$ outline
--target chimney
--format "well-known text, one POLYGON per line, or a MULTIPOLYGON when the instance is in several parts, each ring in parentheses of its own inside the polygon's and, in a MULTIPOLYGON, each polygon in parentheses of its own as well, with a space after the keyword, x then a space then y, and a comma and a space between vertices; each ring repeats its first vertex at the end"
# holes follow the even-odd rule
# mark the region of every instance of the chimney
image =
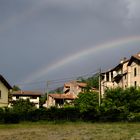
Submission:
POLYGON ((126 57, 125 57, 121 59, 120 62, 121 64, 125 62, 127 59, 126 57))
POLYGON ((140 57, 140 53, 138 53, 138 57, 140 57))

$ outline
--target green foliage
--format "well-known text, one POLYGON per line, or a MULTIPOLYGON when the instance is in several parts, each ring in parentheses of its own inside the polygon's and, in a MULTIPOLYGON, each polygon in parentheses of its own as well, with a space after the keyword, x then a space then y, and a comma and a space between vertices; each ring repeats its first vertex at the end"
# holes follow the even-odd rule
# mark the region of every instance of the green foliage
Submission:
POLYGON ((13 91, 17 91, 22 90, 16 85, 14 85, 12 89, 13 91))
POLYGON ((35 107, 34 103, 30 102, 29 99, 25 100, 24 99, 20 99, 18 100, 13 102, 12 107, 12 109, 16 112, 26 113, 27 112, 31 110, 34 110, 35 108, 35 107))
POLYGON ((43 107, 43 104, 46 102, 47 98, 47 93, 44 94, 44 95, 39 98, 39 103, 40 107, 43 107))
POLYGON ((136 113, 140 112, 140 89, 139 88, 137 89, 133 87, 126 89, 125 92, 126 97, 125 100, 127 107, 128 108, 130 112, 135 112, 136 113))
POLYGON ((93 76, 86 79, 82 77, 77 78, 78 81, 82 82, 87 83, 87 87, 86 88, 88 92, 90 90, 88 89, 94 88, 99 89, 99 76, 100 75, 97 74, 93 75, 93 76))
POLYGON ((11 111, 7 112, 4 113, 4 117, 3 120, 4 118, 4 123, 6 124, 15 123, 13 124, 18 123, 19 123, 20 120, 19 115, 18 113, 11 111))
POLYGON ((52 107, 47 109, 42 107, 43 108, 37 109, 34 105, 34 104, 29 102, 29 100, 23 100, 21 99, 13 103, 12 108, 8 108, 0 109, 0 123, 17 123, 21 121, 35 121, 44 120, 57 122, 70 121, 75 121, 79 120, 90 121, 128 121, 132 122, 136 121, 140 121, 140 89, 138 88, 131 87, 124 90, 120 88, 113 89, 109 89, 105 92, 105 96, 102 100, 101 105, 99 108, 98 99, 98 93, 86 91, 85 93, 80 93, 77 98, 74 102, 74 106, 61 108, 52 107))
POLYGON ((60 108, 52 107, 48 109, 47 110, 46 114, 47 116, 46 115, 47 120, 52 121, 74 121, 79 120, 80 112, 79 114, 79 109, 74 107, 60 108))
POLYGON ((99 75, 95 75, 91 77, 86 80, 87 83, 90 88, 94 87, 95 88, 99 89, 99 75))
POLYGON ((97 74, 93 76, 86 79, 82 78, 84 77, 80 77, 76 80, 87 83, 87 91, 92 88, 100 89, 99 88, 99 75, 97 74))
POLYGON ((79 109, 82 116, 81 117, 85 120, 92 120, 96 119, 96 116, 97 118, 99 112, 98 99, 98 93, 94 92, 84 92, 86 93, 81 93, 79 94, 77 99, 75 99, 74 103, 76 108, 77 107, 79 109))
MULTIPOLYGON (((22 90, 16 85, 14 85, 12 89, 12 91, 17 91, 22 90)), ((8 94, 8 102, 11 103, 12 101, 12 95, 10 91, 8 94)))
POLYGON ((104 98, 100 109, 102 113, 102 119, 105 119, 111 121, 130 120, 132 120, 133 117, 131 113, 139 113, 140 111, 140 89, 137 89, 133 87, 132 87, 124 90, 120 88, 112 89, 108 89, 105 94, 105 98, 104 98))
POLYGON ((75 106, 75 107, 79 108, 80 112, 84 112, 90 110, 98 110, 98 93, 92 92, 84 92, 86 93, 81 93, 79 94, 77 100, 76 98, 74 102, 75 106))
POLYGON ((126 109, 127 111, 132 112, 140 112, 140 89, 137 89, 133 87, 129 88, 128 88, 124 90, 120 88, 112 89, 106 91, 105 99, 103 103, 109 104, 107 103, 111 102, 110 106, 111 105, 109 108, 114 107, 119 108, 121 107, 122 109, 122 107, 126 109))
POLYGON ((63 93, 63 86, 61 87, 59 87, 55 89, 50 91, 50 93, 63 93))
POLYGON ((29 101, 29 99, 25 100, 24 99, 20 99, 18 100, 13 102, 12 105, 12 109, 11 107, 12 112, 17 113, 19 116, 21 120, 26 120, 28 117, 29 112, 34 111, 36 108, 34 104, 29 101))
POLYGON ((140 113, 131 113, 133 112, 129 113, 128 117, 127 115, 127 120, 130 122, 136 122, 140 121, 140 113))
POLYGON ((4 109, 0 108, 0 122, 3 122, 4 113, 4 109))

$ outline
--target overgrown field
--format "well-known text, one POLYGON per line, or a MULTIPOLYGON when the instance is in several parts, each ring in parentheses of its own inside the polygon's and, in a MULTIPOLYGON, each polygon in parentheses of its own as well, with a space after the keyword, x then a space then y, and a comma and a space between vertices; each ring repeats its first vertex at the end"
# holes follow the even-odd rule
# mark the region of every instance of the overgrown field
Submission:
POLYGON ((140 123, 90 123, 78 122, 74 123, 74 122, 60 124, 50 123, 41 123, 37 122, 39 123, 26 123, 7 125, 0 125, 0 140, 139 140, 140 138, 140 123))

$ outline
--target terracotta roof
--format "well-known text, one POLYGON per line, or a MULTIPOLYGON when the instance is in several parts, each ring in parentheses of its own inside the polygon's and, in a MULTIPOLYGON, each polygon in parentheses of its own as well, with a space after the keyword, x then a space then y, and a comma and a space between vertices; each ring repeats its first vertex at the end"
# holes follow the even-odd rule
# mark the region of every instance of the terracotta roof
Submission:
POLYGON ((72 83, 68 82, 64 84, 64 86, 69 87, 70 87, 71 84, 72 83))
POLYGON ((36 96, 40 96, 44 94, 43 93, 38 91, 26 91, 18 90, 20 91, 15 91, 11 94, 14 95, 20 95, 18 96, 22 95, 26 95, 31 96, 29 95, 34 96, 32 95, 36 96))
POLYGON ((55 99, 65 99, 74 100, 76 98, 72 95, 74 94, 50 94, 47 96, 50 96, 54 98, 55 99))
POLYGON ((69 87, 70 87, 71 84, 80 86, 81 87, 86 87, 88 85, 86 83, 75 81, 70 81, 72 82, 68 82, 64 84, 64 86, 69 87))
POLYGON ((78 82, 77 84, 81 87, 86 87, 87 85, 87 83, 82 83, 78 82))
POLYGON ((8 89, 12 89, 11 85, 9 84, 5 78, 1 75, 0 76, 0 80, 8 89))

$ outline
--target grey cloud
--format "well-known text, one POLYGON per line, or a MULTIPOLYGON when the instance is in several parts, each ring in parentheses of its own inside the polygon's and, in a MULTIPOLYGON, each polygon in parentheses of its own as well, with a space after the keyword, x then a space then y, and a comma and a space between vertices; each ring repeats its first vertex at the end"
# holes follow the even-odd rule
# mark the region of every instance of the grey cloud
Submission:
MULTIPOLYGON (((139 10, 139 2, 133 4, 128 0, 38 0, 25 0, 23 1, 16 0, 7 2, 5 1, 0 1, 0 50, 0 58, 1 72, 8 76, 12 83, 17 83, 44 67, 50 65, 56 61, 60 60, 65 59, 68 55, 73 54, 91 46, 95 46, 104 42, 108 42, 120 38, 124 38, 128 36, 140 35, 139 24, 139 20, 138 16, 139 10), (128 19, 129 15, 131 15, 131 19, 128 19), (6 55, 6 60, 5 57, 5 53, 6 55)), ((95 57, 91 55, 90 57, 91 61, 85 58, 84 57, 83 63, 78 61, 70 65, 57 70, 56 72, 51 74, 47 77, 48 76, 40 77, 45 79, 49 77, 50 79, 61 78, 64 74, 69 76, 75 73, 83 73, 79 70, 87 71, 93 67, 98 67, 104 58, 103 66, 111 64, 119 57, 124 54, 123 50, 121 54, 117 54, 114 58, 110 63, 106 63, 107 59, 108 61, 110 52, 106 52, 106 55, 102 59, 95 62, 94 59, 98 59, 100 55, 95 57), (74 66, 76 68, 69 69, 74 66)), ((139 50, 137 46, 135 50, 139 50)))

